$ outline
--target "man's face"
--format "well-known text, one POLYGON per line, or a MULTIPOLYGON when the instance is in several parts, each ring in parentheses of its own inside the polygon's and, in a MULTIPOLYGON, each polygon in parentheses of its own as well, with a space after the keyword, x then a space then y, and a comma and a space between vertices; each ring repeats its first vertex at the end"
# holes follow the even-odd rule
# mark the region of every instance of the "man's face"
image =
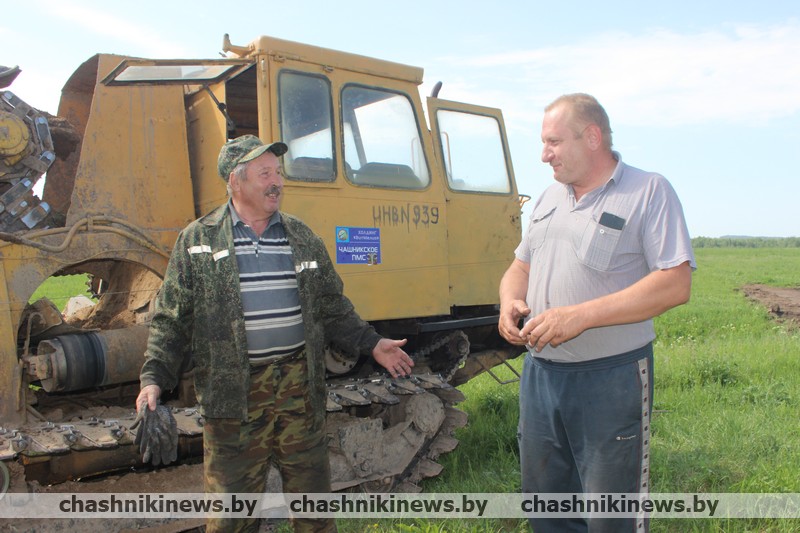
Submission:
POLYGON ((248 163, 246 170, 246 180, 238 180, 238 183, 233 188, 234 199, 236 203, 247 211, 246 215, 250 217, 269 217, 279 210, 284 183, 279 158, 272 153, 268 151, 248 163))
POLYGON ((590 170, 590 155, 591 151, 583 134, 586 130, 581 131, 571 118, 568 108, 563 105, 555 108, 545 113, 542 126, 542 140, 543 144, 542 161, 551 165, 554 173, 554 177, 559 183, 574 185, 587 178, 590 170))

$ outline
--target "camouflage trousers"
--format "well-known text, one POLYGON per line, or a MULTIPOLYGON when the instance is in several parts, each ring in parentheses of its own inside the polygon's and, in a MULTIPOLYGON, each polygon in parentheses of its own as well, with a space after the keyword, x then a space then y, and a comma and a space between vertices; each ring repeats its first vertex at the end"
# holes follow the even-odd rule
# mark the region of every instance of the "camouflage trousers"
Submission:
MULTIPOLYGON (((276 362, 256 371, 251 377, 251 387, 248 399, 248 420, 208 418, 204 426, 204 458, 205 492, 210 493, 262 493, 265 489, 266 478, 270 460, 274 461, 281 474, 284 493, 327 493, 331 491, 329 461, 324 428, 314 428, 310 404, 307 393, 309 387, 305 354, 288 362, 276 362)), ((208 518, 206 532, 258 531, 258 519, 208 518)), ((294 530, 300 532, 324 532, 337 531, 333 519, 297 519, 292 521, 294 530)))

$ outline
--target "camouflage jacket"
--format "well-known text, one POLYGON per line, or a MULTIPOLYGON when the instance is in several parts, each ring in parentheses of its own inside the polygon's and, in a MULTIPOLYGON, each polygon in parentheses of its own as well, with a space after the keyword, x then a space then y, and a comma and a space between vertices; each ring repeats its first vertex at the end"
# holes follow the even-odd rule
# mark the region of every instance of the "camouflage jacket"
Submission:
MULTIPOLYGON (((231 218, 226 204, 191 224, 181 232, 175 244, 157 300, 156 311, 151 324, 145 360, 140 376, 141 386, 155 384, 167 391, 177 385, 182 370, 193 356, 195 388, 202 414, 207 417, 246 418, 250 375, 245 328, 239 289, 239 276, 233 244, 231 218)), ((381 337, 357 315, 350 301, 342 294, 343 284, 321 239, 296 217, 281 213, 287 237, 293 252, 305 331, 309 378, 309 391, 316 422, 321 424, 325 415, 325 375, 324 349, 327 343, 334 344, 352 358, 370 353, 381 337)))

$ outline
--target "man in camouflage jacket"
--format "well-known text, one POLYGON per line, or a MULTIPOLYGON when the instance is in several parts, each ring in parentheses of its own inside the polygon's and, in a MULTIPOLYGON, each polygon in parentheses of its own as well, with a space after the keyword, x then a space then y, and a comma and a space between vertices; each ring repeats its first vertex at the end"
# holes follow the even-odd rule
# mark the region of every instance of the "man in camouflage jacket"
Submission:
MULTIPOLYGON (((230 216, 227 203, 191 224, 178 237, 158 298, 158 311, 151 324, 145 363, 140 378, 142 387, 153 383, 163 389, 173 389, 178 382, 182 362, 193 356, 195 388, 202 414, 207 417, 233 418, 246 416, 247 398, 250 376, 237 268, 234 255, 230 216), (188 249, 200 246, 209 251, 191 254, 188 249), (225 255, 221 260, 213 259, 221 253, 225 255)), ((295 216, 280 213, 293 251, 306 335, 306 354, 316 423, 321 423, 325 416, 325 368, 323 351, 327 341, 355 350, 348 355, 354 358, 371 352, 382 337, 356 314, 350 301, 342 295, 342 283, 320 238, 295 216)))
MULTIPOLYGON (((254 370, 249 355, 233 232, 232 207, 242 222, 278 215, 290 247, 295 270, 305 339, 303 372, 308 373, 292 387, 302 396, 307 395, 306 421, 298 432, 315 435, 315 441, 324 442, 325 394, 324 347, 332 343, 354 359, 369 353, 394 376, 409 374, 413 363, 401 347, 405 342, 385 339, 358 316, 348 298, 342 294, 343 284, 334 267, 322 240, 297 218, 277 210, 283 183, 277 167, 273 178, 260 178, 247 171, 246 178, 233 171, 240 165, 277 165, 287 146, 281 142, 265 145, 256 137, 248 135, 228 142, 220 153, 219 172, 228 185, 232 200, 192 223, 180 233, 173 250, 158 298, 140 378, 142 390, 137 400, 137 409, 155 409, 162 390, 174 389, 182 371, 193 361, 195 389, 201 412, 205 419, 206 490, 209 491, 209 440, 214 433, 212 421, 232 421, 237 425, 228 432, 239 434, 239 425, 253 424, 255 396, 270 404, 260 411, 280 410, 275 399, 279 395, 267 384, 257 391, 260 368, 254 370)), ((289 485, 297 491, 328 492, 331 482, 327 479, 322 491, 316 480, 308 490, 301 481, 289 485)), ((217 492, 243 491, 234 481, 210 485, 217 492)), ((277 376, 291 363, 278 362, 266 365, 269 374, 277 376)), ((332 530, 336 527, 323 521, 308 530, 332 530)), ((262 234, 265 224, 251 223, 255 234, 262 234)), ((312 474, 321 479, 328 469, 325 454, 325 469, 312 474)), ((217 523, 218 528, 228 530, 234 526, 230 523, 217 523)), ((271 441, 265 453, 280 445, 271 441)), ((229 468, 225 463, 221 477, 227 477, 229 468)), ((246 491, 262 492, 263 486, 246 491)), ((305 465, 307 471, 320 465, 305 465)), ((248 470, 242 477, 254 477, 248 470)), ((297 477, 306 478, 303 470, 297 477)), ((209 521, 209 532, 215 524, 209 521)), ((284 490, 288 482, 284 474, 284 490)))

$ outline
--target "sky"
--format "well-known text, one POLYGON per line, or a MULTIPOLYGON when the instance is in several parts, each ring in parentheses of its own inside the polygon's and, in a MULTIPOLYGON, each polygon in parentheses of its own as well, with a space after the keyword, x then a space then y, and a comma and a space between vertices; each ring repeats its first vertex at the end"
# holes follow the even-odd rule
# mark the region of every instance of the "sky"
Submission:
POLYGON ((519 192, 536 197, 554 180, 550 168, 540 161, 542 108, 563 93, 584 92, 594 95, 610 114, 614 145, 627 164, 666 175, 681 199, 691 236, 708 238, 735 235, 781 237, 800 236, 800 3, 795 0, 737 1, 728 0, 651 2, 636 0, 608 0, 604 2, 543 2, 535 0, 381 2, 349 0, 305 0, 238 3, 139 0, 134 2, 28 0, 4 11, 0 24, 0 65, 20 67, 23 71, 9 89, 30 105, 55 114, 63 85, 80 64, 98 52, 153 58, 219 58, 225 32, 234 44, 245 46, 262 34, 425 68, 424 97, 438 80, 443 82, 440 98, 502 108, 519 192))

